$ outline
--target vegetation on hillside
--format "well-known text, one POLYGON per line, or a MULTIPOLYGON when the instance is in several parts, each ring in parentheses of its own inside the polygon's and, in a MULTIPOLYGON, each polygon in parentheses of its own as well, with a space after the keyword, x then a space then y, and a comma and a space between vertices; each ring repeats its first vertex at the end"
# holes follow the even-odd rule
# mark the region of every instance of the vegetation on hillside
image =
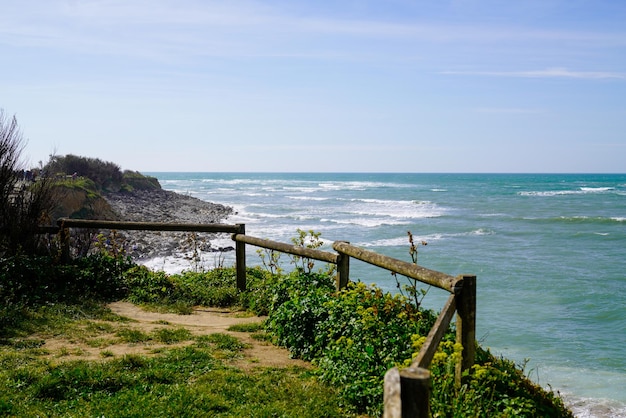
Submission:
MULTIPOLYGON (((267 316, 266 329, 272 341, 288 348, 294 356, 309 360, 318 367, 316 376, 329 387, 334 387, 340 397, 335 399, 337 410, 328 416, 356 413, 377 416, 381 414, 383 374, 391 367, 407 365, 419 349, 435 318, 434 312, 415 307, 406 297, 386 293, 375 287, 356 282, 337 294, 334 289, 333 277, 326 273, 295 271, 278 275, 258 267, 248 269, 249 290, 237 293, 235 268, 220 268, 206 272, 186 272, 174 276, 133 265, 123 258, 102 254, 78 259, 66 265, 51 263, 49 259, 17 257, 4 261, 0 277, 0 348, 23 344, 36 330, 37 314, 44 306, 72 306, 75 300, 107 301, 125 298, 136 303, 187 314, 195 305, 238 306, 267 316)), ((571 417, 560 398, 528 380, 518 366, 479 347, 476 365, 460 388, 454 386, 454 366, 459 354, 452 328, 444 340, 431 368, 433 375, 433 392, 431 402, 433 416, 462 416, 493 417, 520 416, 571 417)), ((129 383, 151 372, 143 367, 160 368, 170 360, 131 359, 138 364, 135 378, 125 369, 124 360, 114 359, 107 371, 96 364, 82 362, 71 367, 44 365, 35 357, 26 358, 21 356, 19 372, 4 373, 0 401, 6 411, 19 411, 15 398, 42 409, 52 401, 59 411, 67 411, 70 404, 81 407, 83 412, 115 410, 114 402, 122 402, 119 407, 130 407, 131 399, 147 408, 167 408, 146 392, 129 383), (54 376, 55 382, 41 381, 42 367, 54 376), (103 386, 98 380, 98 375, 112 384, 103 386)), ((199 393, 208 393, 203 378, 188 380, 188 390, 183 394, 189 402, 201 404, 206 401, 199 393)), ((184 364, 186 356, 193 356, 194 371, 187 370, 183 373, 201 373, 202 366, 212 368, 213 360, 200 352, 175 354, 184 364)), ((164 393, 183 378, 171 371, 166 381, 146 380, 142 385, 164 393)), ((233 416, 233 400, 221 399, 224 416, 233 416)), ((15 362, 12 355, 0 362, 15 362)), ((229 379, 247 379, 240 375, 229 379)))
MULTIPOLYGON (((284 272, 275 253, 260 253, 265 268, 248 268, 248 291, 238 292, 234 267, 170 275, 136 265, 102 235, 96 253, 61 262, 54 239, 43 242, 38 240, 37 228, 54 207, 53 187, 79 188, 87 194, 125 190, 159 185, 137 173, 127 173, 127 184, 117 165, 90 158, 70 156, 52 158, 45 170, 56 174, 25 184, 20 159, 23 143, 15 118, 6 119, 0 111, 0 416, 143 416, 148 410, 152 416, 349 416, 355 414, 381 415, 382 409, 383 375, 389 368, 407 366, 419 350, 436 314, 420 307, 413 291, 412 297, 387 293, 376 287, 354 282, 340 292, 335 291, 332 271, 315 271, 311 260, 293 257, 294 271, 284 272), (224 346, 236 347, 235 342, 195 339, 190 346, 166 350, 153 357, 132 355, 95 362, 82 361, 64 362, 42 358, 42 336, 68 332, 76 321, 90 320, 94 329, 108 330, 102 321, 116 320, 103 303, 121 299, 186 314, 196 305, 227 307, 237 306, 268 317, 265 328, 274 343, 287 347, 293 355, 317 365, 316 380, 308 372, 266 369, 253 374, 243 373, 224 362, 224 346)), ((431 367, 433 379, 432 415, 444 417, 572 417, 559 397, 529 381, 515 364, 478 347, 476 364, 460 387, 454 385, 454 368, 461 348, 454 343, 454 329, 449 329, 431 367)), ((316 248, 321 241, 318 233, 300 231, 293 244, 316 248)), ((191 338, 189 332, 175 338, 191 338)))
POLYGON ((137 189, 144 190, 160 189, 161 187, 156 178, 149 176, 145 176, 139 172, 128 170, 122 171, 117 164, 99 159, 68 154, 64 156, 52 156, 50 160, 45 166, 43 170, 48 175, 60 180, 75 180, 78 178, 85 178, 90 180, 98 193, 129 191, 137 189))

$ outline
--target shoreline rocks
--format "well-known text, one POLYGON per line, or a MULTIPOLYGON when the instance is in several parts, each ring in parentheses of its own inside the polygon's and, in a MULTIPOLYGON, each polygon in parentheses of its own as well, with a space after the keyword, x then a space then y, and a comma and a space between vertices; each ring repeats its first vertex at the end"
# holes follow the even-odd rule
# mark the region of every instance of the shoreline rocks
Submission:
MULTIPOLYGON (((136 190, 129 192, 106 193, 104 196, 121 221, 206 224, 223 222, 233 211, 232 207, 205 201, 186 195, 179 194, 171 191, 158 189, 154 190, 136 190)), ((122 240, 126 250, 133 260, 138 261, 175 255, 188 258, 190 253, 207 252, 223 252, 233 250, 231 246, 221 247, 212 245, 211 241, 216 238, 218 234, 200 233, 146 231, 119 231, 118 235, 122 240)))

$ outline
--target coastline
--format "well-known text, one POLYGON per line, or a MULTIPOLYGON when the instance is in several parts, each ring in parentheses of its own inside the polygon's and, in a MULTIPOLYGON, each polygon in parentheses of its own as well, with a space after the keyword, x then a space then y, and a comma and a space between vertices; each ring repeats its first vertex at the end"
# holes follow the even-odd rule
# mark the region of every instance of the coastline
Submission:
MULTIPOLYGON (((626 406, 622 403, 613 399, 607 398, 602 396, 594 397, 593 396, 577 394, 576 391, 564 391, 561 387, 563 397, 566 403, 578 418, 597 417, 626 417, 626 406)), ((259 191, 259 186, 257 181, 253 178, 249 186, 250 191, 246 191, 245 186, 240 185, 241 181, 237 181, 235 186, 232 187, 232 190, 228 189, 224 192, 218 193, 205 194, 204 196, 213 198, 219 201, 234 202, 237 210, 241 212, 241 216, 245 217, 248 222, 256 222, 246 218, 254 217, 255 212, 250 216, 250 209, 246 208, 245 204, 240 202, 253 198, 256 204, 258 199, 257 194, 264 192, 263 188, 259 191), (244 187, 243 192, 241 187, 244 187)), ((189 257, 179 248, 174 247, 174 251, 164 251, 168 257, 155 255, 151 260, 147 257, 143 257, 141 263, 147 265, 151 268, 165 270, 171 267, 179 270, 181 265, 183 267, 191 268, 189 257), (172 265, 172 261, 176 261, 178 266, 172 265)), ((552 202, 558 199, 566 199, 562 196, 581 196, 581 192, 576 189, 570 192, 567 188, 565 192, 560 189, 549 189, 549 193, 542 189, 536 189, 540 191, 532 195, 536 200, 540 199, 547 200, 553 196, 557 196, 548 201, 552 202)), ((166 199, 158 198, 160 199, 146 199, 142 204, 137 205, 137 209, 130 209, 133 211, 141 211, 145 209, 150 209, 156 216, 161 212, 161 208, 152 208, 152 206, 157 206, 162 203, 169 205, 166 199)), ((180 218, 175 212, 175 207, 173 206, 164 211, 172 215, 168 218, 166 215, 165 220, 155 219, 148 217, 137 218, 137 220, 156 221, 183 222, 184 213, 180 218)), ((284 218, 268 217, 258 218, 261 220, 256 220, 257 224, 257 230, 262 234, 271 226, 266 226, 264 222, 268 219, 267 223, 277 223, 285 222, 284 218), (259 224, 262 228, 258 228, 259 224)), ((593 221, 596 217, 591 219, 582 226, 589 224, 589 227, 603 230, 609 228, 613 223, 608 223, 608 227, 605 221, 597 226, 593 221)), ((487 235, 482 234, 480 235, 473 235, 466 239, 472 238, 476 240, 480 239, 482 244, 485 245, 482 241, 491 240, 499 235, 495 234, 487 235)), ((165 187, 169 187, 178 190, 195 190, 187 184, 183 187, 179 187, 175 184, 169 184, 165 181, 165 187)), ((452 194, 452 187, 446 184, 447 188, 445 192, 440 191, 444 188, 438 186, 436 190, 432 190, 432 193, 446 193, 446 197, 452 194)), ((577 217, 575 222, 565 222, 559 219, 555 220, 560 226, 577 225, 581 224, 577 217)), ((194 218, 194 213, 190 206, 182 209, 191 212, 187 222, 198 222, 194 218)), ((217 223, 235 213, 232 208, 228 208, 229 212, 216 220, 217 223)), ((586 191, 584 196, 596 196, 601 193, 586 191)), ((198 199, 190 198, 203 204, 214 205, 214 204, 198 199)), ((177 201, 179 197, 189 198, 189 196, 182 194, 178 194, 174 197, 177 201)), ((290 183, 289 196, 295 195, 290 183)), ((130 220, 130 216, 139 215, 141 214, 132 212, 129 216, 124 218, 130 220)), ((301 224, 303 222, 311 222, 307 220, 303 221, 299 217, 296 223, 301 224)), ((494 218, 499 218, 492 214, 488 219, 492 223, 494 218)), ((276 198, 274 195, 275 191, 272 189, 272 204, 276 198)), ((290 204, 302 202, 302 200, 291 200, 290 204)), ((218 183, 219 187, 224 188, 224 180, 218 183)), ((324 193, 328 194, 327 189, 320 186, 324 193)), ((290 224, 287 218, 287 224, 295 227, 294 223, 290 224)), ((314 195, 310 199, 315 199, 319 195, 314 195)), ((420 194, 428 194, 428 192, 421 191, 420 194)), ((256 206, 253 210, 261 212, 256 206)), ((345 187, 353 187, 353 184, 349 184, 345 187)), ((267 211, 262 214, 269 213, 273 214, 275 213, 267 211)), ((531 187, 539 187, 533 183, 531 187)), ((428 256, 433 258, 436 256, 432 254, 428 256)), ((306 194, 311 192, 306 188, 306 194)), ((595 234, 589 234, 589 236, 598 236, 595 234)), ((305 203, 310 204, 307 200, 304 200, 305 203)), ((158 179, 163 182, 163 177, 158 179)), ((202 192, 197 195, 203 196, 202 192)), ((391 241, 387 239, 383 242, 391 241)), ((452 239, 448 239, 446 243, 447 243, 452 239)), ((431 198, 434 200, 437 196, 431 198)), ((387 226, 385 230, 390 229, 387 226)), ((305 186, 309 186, 308 182, 305 186)), ((267 236, 271 236, 268 232, 267 236)), ((218 256, 214 252, 214 256, 218 256)), ((203 187, 206 185, 203 182, 203 187)), ((430 239, 435 241, 435 238, 430 239)), ((214 243, 217 240, 213 239, 214 243)), ((554 388, 558 391, 560 389, 554 388)), ((373 202, 373 204, 378 202, 373 202)), ((541 221, 545 223, 546 221, 541 221)))

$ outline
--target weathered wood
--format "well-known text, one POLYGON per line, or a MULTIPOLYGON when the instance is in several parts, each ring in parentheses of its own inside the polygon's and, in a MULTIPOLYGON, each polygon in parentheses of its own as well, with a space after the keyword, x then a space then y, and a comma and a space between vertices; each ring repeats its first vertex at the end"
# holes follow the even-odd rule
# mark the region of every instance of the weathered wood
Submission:
MULTIPOLYGON (((246 273, 246 250, 244 242, 236 241, 235 245, 236 259, 236 273, 237 289, 240 291, 245 291, 247 286, 246 273)), ((237 234, 245 234, 245 224, 237 224, 238 230, 237 234)))
POLYGON ((400 380, 400 373, 398 367, 390 368, 385 374, 384 379, 384 399, 383 397, 384 407, 383 418, 402 418, 402 404, 400 380))
POLYGON ((456 305, 455 296, 453 293, 448 299, 437 319, 435 323, 429 332, 425 341, 412 365, 414 367, 429 368, 435 353, 454 315, 456 305))
POLYGON ((69 262, 70 258, 70 233, 68 228, 61 224, 60 227, 60 234, 61 260, 64 262, 69 262))
POLYGON ((462 344, 463 348, 461 361, 456 365, 455 378, 457 385, 461 385, 462 375, 465 370, 470 370, 475 361, 476 345, 476 276, 472 275, 458 276, 461 278, 456 294, 456 308, 457 312, 456 331, 457 333, 456 340, 462 344))
POLYGON ((429 403, 431 386, 430 371, 424 368, 417 368, 411 367, 400 371, 400 393, 402 401, 402 417, 421 418, 430 418, 430 407, 429 403))
POLYGON ((237 242, 242 242, 259 247, 282 252, 307 258, 323 261, 330 263, 337 264, 338 255, 333 253, 299 246, 268 240, 241 234, 236 234, 231 237, 237 242))
POLYGON ((337 259, 337 267, 336 286, 338 291, 346 287, 349 281, 349 277, 350 257, 344 254, 339 253, 337 259))
POLYGON ((340 253, 345 254, 360 260, 405 276, 416 279, 424 283, 428 284, 453 292, 455 287, 455 283, 460 279, 437 271, 432 270, 407 262, 383 255, 348 244, 348 243, 338 241, 333 243, 333 249, 340 253))
POLYGON ((57 226, 38 226, 36 232, 39 234, 56 234, 60 232, 61 228, 57 226))
POLYGON ((57 221, 58 226, 81 228, 104 229, 127 230, 173 231, 186 232, 230 233, 237 233, 238 229, 237 225, 223 224, 216 223, 210 224, 163 223, 157 222, 129 222, 119 221, 87 220, 62 218, 57 221))

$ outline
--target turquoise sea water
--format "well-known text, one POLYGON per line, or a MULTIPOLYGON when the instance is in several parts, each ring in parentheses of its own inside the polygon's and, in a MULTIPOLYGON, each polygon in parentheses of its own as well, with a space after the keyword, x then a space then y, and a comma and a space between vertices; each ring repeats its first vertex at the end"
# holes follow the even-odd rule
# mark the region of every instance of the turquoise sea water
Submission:
MULTIPOLYGON (((524 174, 428 174, 168 173, 148 173, 157 177, 164 188, 233 207, 238 212, 224 222, 245 224, 249 235, 286 242, 296 235, 296 228, 321 232, 325 241, 346 240, 374 251, 409 261, 407 231, 429 244, 419 248, 419 265, 451 274, 476 274, 478 282, 477 309, 477 335, 482 345, 522 364, 532 379, 561 393, 579 417, 626 415, 626 175, 524 174)), ((389 274, 354 260, 351 266, 351 277, 394 291, 396 282, 389 274)), ((433 288, 423 301, 426 306, 439 310, 447 295, 433 288)), ((253 250, 248 252, 249 263, 258 263, 258 257, 253 250)))

